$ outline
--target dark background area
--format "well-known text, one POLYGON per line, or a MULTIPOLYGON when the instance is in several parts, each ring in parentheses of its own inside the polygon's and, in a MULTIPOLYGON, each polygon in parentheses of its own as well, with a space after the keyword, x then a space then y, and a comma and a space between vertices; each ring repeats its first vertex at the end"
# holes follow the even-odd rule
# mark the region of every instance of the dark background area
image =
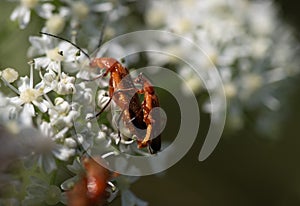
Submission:
MULTIPOLYGON (((131 187, 137 196, 155 206, 171 205, 231 206, 235 205, 252 206, 268 205, 277 206, 287 205, 291 206, 300 204, 300 137, 298 129, 300 122, 300 75, 290 79, 290 85, 287 97, 290 103, 289 108, 281 108, 293 111, 282 123, 283 127, 278 139, 265 138, 250 130, 245 130, 223 137, 212 155, 202 163, 197 160, 206 132, 205 128, 209 118, 203 113, 200 128, 199 137, 187 155, 175 165, 161 174, 143 177, 131 187)), ((1 69, 11 66, 17 68, 26 63, 25 55, 28 43, 28 34, 22 35, 15 32, 16 26, 12 24, 9 19, 13 6, 0 2, 6 6, 6 10, 1 9, 0 32, 0 65, 1 69), (26 45, 20 48, 20 44, 26 45)), ((282 18, 294 27, 300 41, 300 2, 295 0, 286 1, 282 0, 276 0, 281 11, 282 18)), ((40 22, 32 22, 24 32, 31 31, 39 32, 39 28, 34 26, 40 22)), ((28 67, 23 70, 23 74, 27 73, 28 67)), ((119 205, 118 201, 113 205, 119 205)))

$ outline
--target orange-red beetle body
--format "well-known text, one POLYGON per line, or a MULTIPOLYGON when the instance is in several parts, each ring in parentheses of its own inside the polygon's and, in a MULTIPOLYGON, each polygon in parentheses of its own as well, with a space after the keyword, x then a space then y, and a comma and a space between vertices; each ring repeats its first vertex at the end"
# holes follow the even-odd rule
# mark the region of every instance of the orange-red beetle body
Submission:
POLYGON ((99 163, 104 163, 102 159, 98 158, 84 157, 82 159, 82 163, 85 170, 85 174, 83 174, 80 180, 74 185, 73 189, 67 192, 68 202, 68 206, 100 206, 105 204, 107 197, 108 199, 109 193, 105 190, 108 186, 108 182, 113 176, 111 172, 99 163))
POLYGON ((100 58, 96 58, 91 61, 90 64, 91 67, 96 67, 101 68, 106 70, 102 76, 105 77, 110 73, 109 86, 109 95, 114 101, 121 109, 123 114, 122 113, 122 118, 126 126, 132 134, 136 135, 140 141, 145 135, 144 129, 145 131, 147 127, 144 121, 143 116, 143 109, 142 109, 138 94, 136 93, 136 89, 132 80, 130 76, 129 77, 129 72, 127 68, 122 66, 116 59, 108 57, 102 57, 100 58))
POLYGON ((146 135, 144 139, 143 140, 138 142, 138 146, 141 148, 143 147, 150 146, 151 150, 149 150, 153 153, 155 153, 161 149, 161 135, 160 135, 158 130, 160 129, 160 117, 151 113, 152 109, 156 107, 159 107, 159 101, 154 89, 153 85, 151 84, 149 80, 148 80, 140 74, 134 81, 136 83, 142 85, 142 89, 138 90, 137 92, 141 94, 144 94, 144 99, 142 103, 143 115, 144 122, 146 123, 147 127, 146 135))

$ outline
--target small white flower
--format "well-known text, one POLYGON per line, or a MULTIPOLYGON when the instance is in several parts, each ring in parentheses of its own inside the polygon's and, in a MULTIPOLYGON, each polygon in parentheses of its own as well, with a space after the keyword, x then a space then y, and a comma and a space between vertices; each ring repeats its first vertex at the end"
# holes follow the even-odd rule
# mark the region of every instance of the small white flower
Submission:
POLYGON ((247 99, 256 91, 263 86, 263 77, 258 74, 252 73, 248 73, 250 74, 245 74, 241 79, 241 81, 244 83, 241 83, 242 90, 243 89, 240 94, 241 99, 247 99))
POLYGON ((51 124, 47 123, 49 122, 43 121, 39 124, 39 129, 45 137, 50 137, 54 136, 54 132, 52 127, 51 124))
POLYGON ((153 5, 152 6, 151 8, 147 10, 146 16, 146 20, 149 25, 155 28, 162 26, 165 22, 166 18, 166 13, 165 13, 163 5, 160 5, 160 7, 156 8, 155 9, 153 5))
POLYGON ((54 90, 59 94, 64 95, 68 94, 72 94, 76 92, 75 83, 75 77, 69 76, 67 75, 63 72, 61 75, 60 79, 57 84, 57 88, 54 90))
POLYGON ((51 118, 59 118, 60 114, 65 115, 70 111, 71 107, 69 103, 62 98, 61 97, 57 97, 55 100, 55 105, 54 107, 49 109, 49 114, 51 118))
POLYGON ((66 3, 69 10, 69 14, 71 15, 70 23, 71 27, 71 29, 75 29, 77 30, 80 26, 80 28, 89 33, 85 33, 90 37, 96 33, 98 33, 99 31, 96 32, 96 27, 98 26, 94 27, 99 23, 99 18, 101 18, 102 17, 98 14, 102 14, 105 12, 111 11, 113 8, 113 3, 109 2, 103 2, 97 3, 97 1, 83 0, 61 0, 65 3, 66 3))
POLYGON ((18 80, 18 72, 12 68, 6 68, 5 70, 1 71, 0 72, 0 76, 6 80, 7 82, 11 83, 15 81, 17 78, 18 80))
POLYGON ((61 128, 60 127, 58 132, 56 125, 53 125, 52 122, 49 123, 45 121, 42 121, 39 127, 41 132, 43 133, 45 137, 50 138, 55 144, 51 154, 49 154, 45 156, 40 157, 41 160, 40 160, 42 164, 47 165, 52 167, 50 168, 55 168, 56 163, 51 161, 55 159, 53 159, 53 155, 57 158, 63 161, 67 161, 70 157, 74 156, 76 152, 76 142, 71 138, 66 138, 67 132, 70 130, 67 127, 61 128), (42 162, 45 161, 46 159, 46 162, 42 162))
POLYGON ((20 0, 20 5, 15 8, 10 17, 11 20, 13 21, 18 20, 19 25, 21 29, 27 28, 26 27, 30 21, 31 10, 34 9, 40 17, 47 18, 54 8, 54 6, 53 5, 48 3, 40 5, 40 2, 43 2, 47 0, 20 0))
POLYGON ((96 140, 100 140, 101 141, 107 137, 107 134, 103 131, 99 131, 97 136, 96 139, 96 140))
POLYGON ((18 89, 18 94, 20 95, 16 97, 12 97, 10 100, 15 104, 21 106, 23 105, 23 110, 25 111, 32 116, 35 116, 35 113, 34 106, 38 107, 40 111, 44 113, 48 110, 49 106, 50 105, 48 101, 42 98, 42 95, 45 94, 42 84, 37 84, 34 88, 33 85, 33 79, 32 75, 30 80, 26 75, 25 77, 21 77, 21 83, 18 89))
POLYGON ((50 49, 46 51, 46 57, 50 60, 58 62, 60 62, 64 60, 64 57, 61 49, 60 51, 59 48, 53 48, 55 49, 50 49))
POLYGON ((230 82, 225 84, 224 85, 225 96, 230 99, 236 96, 237 94, 237 89, 235 85, 236 84, 234 84, 230 82))
POLYGON ((64 60, 64 58, 62 48, 58 47, 53 47, 54 39, 49 37, 45 35, 42 35, 42 37, 30 36, 29 39, 32 45, 29 49, 28 52, 28 56, 31 57, 38 55, 47 55, 43 57, 39 57, 34 59, 35 63, 35 68, 46 68, 53 71, 58 72, 59 69, 60 71, 60 62, 64 60))
POLYGON ((112 3, 108 2, 95 3, 92 1, 85 1, 79 0, 75 1, 67 0, 62 0, 65 2, 70 6, 74 20, 80 21, 84 20, 92 13, 99 13, 106 12, 112 10, 113 6, 112 3))
POLYGON ((75 155, 76 151, 76 149, 67 147, 68 146, 60 145, 53 151, 53 153, 56 157, 57 158, 63 161, 67 161, 72 157, 75 155))
POLYGON ((72 138, 66 138, 64 143, 67 147, 72 148, 76 148, 77 144, 75 140, 72 138))
POLYGON ((93 92, 91 88, 87 87, 86 82, 82 82, 76 85, 78 88, 78 89, 76 93, 76 97, 73 97, 75 101, 79 102, 83 102, 82 101, 89 105, 92 104, 93 98, 93 92))
POLYGON ((42 57, 34 58, 35 64, 36 69, 42 68, 48 70, 52 70, 60 75, 62 63, 67 66, 69 71, 73 69, 74 71, 78 70, 78 65, 73 62, 82 57, 83 57, 83 53, 78 56, 78 49, 73 46, 69 43, 61 40, 58 44, 56 43, 57 39, 44 35, 40 37, 34 36, 30 36, 29 39, 32 45, 28 51, 28 56, 31 57, 38 56, 42 57))
POLYGON ((38 4, 39 0, 21 0, 21 4, 28 8, 32 9, 33 8, 38 4))
POLYGON ((43 120, 39 125, 39 129, 44 136, 51 139, 53 141, 57 142, 62 143, 64 138, 65 138, 67 131, 68 133, 69 128, 63 127, 65 128, 59 128, 54 125, 50 122, 50 123, 43 120))
POLYGON ((40 70, 40 76, 44 85, 45 91, 51 91, 57 88, 58 80, 59 77, 58 76, 53 70, 50 70, 48 71, 42 75, 40 70))
POLYGON ((54 34, 58 34, 62 32, 65 26, 65 22, 64 18, 59 15, 54 15, 47 20, 45 26, 46 24, 47 31, 49 31, 49 33, 54 34))
POLYGON ((66 20, 69 14, 69 11, 64 7, 60 7, 58 13, 52 13, 47 19, 47 20, 45 24, 45 31, 48 33, 53 34, 57 34, 61 33, 64 29, 66 24, 66 20))
MULTIPOLYGON (((20 112, 22 109, 22 107, 15 104, 11 101, 9 100, 12 98, 6 97, 0 93, 0 112, 1 116, 0 117, 1 123, 5 125, 10 123, 13 128, 15 123, 13 122, 20 122, 22 121, 16 118, 19 118, 20 112)), ((20 129, 18 128, 14 129, 12 130, 15 130, 16 132, 20 129)), ((30 122, 31 124, 31 121, 30 122)))
POLYGON ((86 18, 87 18, 88 14, 89 14, 90 10, 89 6, 83 1, 74 1, 76 2, 72 2, 72 6, 71 7, 73 12, 72 12, 75 17, 80 20, 82 20, 86 18))
POLYGON ((180 71, 179 72, 180 76, 184 78, 185 80, 185 84, 187 85, 182 85, 182 89, 184 93, 188 93, 187 89, 191 89, 195 94, 199 93, 203 88, 203 86, 202 82, 198 76, 193 72, 192 68, 186 67, 182 67, 180 71))
POLYGON ((62 98, 59 97, 55 99, 55 106, 49 108, 49 112, 48 113, 50 117, 50 123, 58 128, 62 129, 65 127, 69 128, 73 126, 73 120, 77 118, 80 115, 79 112, 71 109, 72 108, 70 104, 62 98))

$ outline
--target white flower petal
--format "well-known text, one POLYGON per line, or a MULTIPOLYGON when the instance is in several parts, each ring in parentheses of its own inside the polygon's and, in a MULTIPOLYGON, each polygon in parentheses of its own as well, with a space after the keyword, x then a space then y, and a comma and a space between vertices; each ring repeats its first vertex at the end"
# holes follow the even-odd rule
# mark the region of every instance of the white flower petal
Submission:
POLYGON ((96 4, 91 7, 92 11, 97 12, 105 12, 109 11, 113 9, 113 7, 112 3, 108 2, 104 2, 106 3, 102 3, 96 4))
POLYGON ((43 92, 44 86, 45 86, 43 81, 42 81, 38 83, 34 86, 34 89, 38 90, 42 93, 45 93, 43 92))
POLYGON ((44 94, 46 94, 56 89, 57 85, 57 81, 55 80, 49 83, 50 82, 47 82, 45 83, 44 88, 44 94))
POLYGON ((43 136, 48 137, 52 137, 54 134, 53 129, 50 123, 43 121, 39 126, 40 131, 42 132, 43 136))
POLYGON ((23 111, 29 115, 31 116, 35 116, 35 112, 34 107, 32 104, 28 103, 26 103, 25 105, 24 103, 23 111))
POLYGON ((29 79, 26 75, 25 77, 21 77, 20 80, 19 84, 20 84, 18 88, 19 91, 22 92, 29 88, 29 79))
POLYGON ((55 170, 56 168, 57 170, 57 168, 54 157, 50 154, 46 154, 48 155, 44 155, 40 156, 39 161, 40 164, 48 174, 55 170))
POLYGON ((51 62, 51 60, 49 58, 45 57, 41 57, 33 59, 35 60, 35 68, 44 68, 48 67, 48 66, 51 62))
POLYGON ((18 97, 13 97, 9 99, 10 102, 16 105, 22 106, 21 105, 25 103, 18 97))
MULTIPOLYGON (((4 107, 8 105, 10 102, 10 100, 11 98, 4 96, 0 91, 0 107, 4 107)), ((15 98, 17 97, 12 97, 15 98)))
POLYGON ((32 112, 33 106, 31 104, 26 104, 25 103, 24 108, 20 114, 20 116, 18 120, 19 121, 23 123, 21 124, 28 127, 32 127, 33 125, 32 118, 34 115, 34 109, 33 111, 33 115, 32 112), (32 108, 30 107, 32 106, 32 108))
POLYGON ((53 137, 53 140, 63 139, 66 133, 68 132, 69 128, 66 127, 62 129, 53 137))
POLYGON ((69 126, 71 126, 69 127, 73 126, 73 120, 77 118, 80 114, 76 111, 73 111, 73 110, 69 112, 69 115, 64 118, 65 123, 69 126))
POLYGON ((11 20, 14 21, 18 18, 19 14, 20 14, 21 6, 19 6, 15 8, 12 13, 10 17, 11 20))
POLYGON ((66 146, 70 148, 76 148, 77 144, 77 143, 74 139, 69 137, 70 138, 66 138, 64 143, 65 145, 66 146))
POLYGON ((49 3, 44 3, 46 4, 43 4, 37 7, 36 11, 39 16, 43 18, 47 19, 51 17, 53 12, 55 8, 55 6, 49 3))
POLYGON ((39 102, 35 100, 33 102, 34 105, 38 107, 41 112, 44 113, 48 110, 49 104, 46 100, 43 99, 41 102, 39 102))
POLYGON ((77 73, 79 71, 80 67, 78 64, 74 63, 65 63, 71 59, 66 59, 64 63, 63 64, 64 71, 68 73, 77 73))
POLYGON ((34 47, 41 51, 45 54, 45 50, 48 49, 49 45, 51 45, 52 39, 45 35, 40 36, 42 37, 35 36, 31 36, 30 35, 29 40, 33 47, 34 47))
POLYGON ((63 161, 67 161, 71 156, 75 155, 75 151, 74 149, 70 149, 62 146, 58 146, 60 147, 54 151, 54 155, 59 159, 63 161))
POLYGON ((59 15, 63 17, 66 17, 71 15, 71 12, 69 8, 67 7, 60 7, 59 11, 59 15))
POLYGON ((51 70, 57 72, 58 72, 59 68, 60 67, 58 63, 50 60, 51 59, 47 59, 49 60, 49 64, 47 68, 47 70, 51 70))
POLYGON ((21 14, 19 17, 19 25, 21 29, 27 28, 26 27, 30 21, 30 17, 31 13, 30 9, 28 9, 24 7, 22 7, 21 14))

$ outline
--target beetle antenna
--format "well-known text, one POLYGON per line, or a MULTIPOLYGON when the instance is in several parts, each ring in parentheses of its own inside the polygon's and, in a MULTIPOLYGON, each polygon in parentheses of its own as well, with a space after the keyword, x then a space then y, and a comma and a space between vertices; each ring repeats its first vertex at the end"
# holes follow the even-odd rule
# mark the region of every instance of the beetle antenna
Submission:
POLYGON ((96 48, 98 49, 102 44, 103 42, 104 35, 104 31, 106 27, 108 20, 109 13, 107 11, 106 14, 105 13, 103 24, 101 26, 100 32, 101 31, 97 46, 96 48))
POLYGON ((52 34, 43 32, 38 32, 41 34, 47 35, 61 40, 65 41, 69 43, 78 49, 89 59, 90 59, 90 57, 84 50, 74 43, 69 40, 62 37, 57 36, 52 34))

